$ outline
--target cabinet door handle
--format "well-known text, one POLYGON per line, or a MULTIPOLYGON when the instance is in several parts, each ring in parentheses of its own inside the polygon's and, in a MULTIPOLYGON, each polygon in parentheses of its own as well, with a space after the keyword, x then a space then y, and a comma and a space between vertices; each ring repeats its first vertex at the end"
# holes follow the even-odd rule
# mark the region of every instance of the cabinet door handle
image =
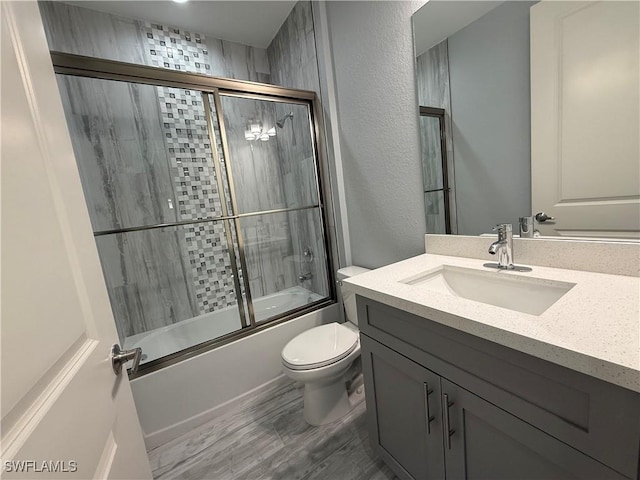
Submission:
POLYGON ((427 434, 431 433, 430 427, 430 423, 436 418, 430 414, 429 396, 433 393, 433 389, 429 389, 427 381, 423 383, 424 391, 425 410, 426 418, 426 424, 427 434))
POLYGON ((450 407, 454 405, 455 401, 450 401, 448 394, 444 394, 445 413, 444 418, 444 429, 446 433, 447 439, 446 437, 447 446, 450 451, 451 447, 451 436, 455 433, 455 429, 450 429, 450 417, 449 410, 450 412, 450 407))

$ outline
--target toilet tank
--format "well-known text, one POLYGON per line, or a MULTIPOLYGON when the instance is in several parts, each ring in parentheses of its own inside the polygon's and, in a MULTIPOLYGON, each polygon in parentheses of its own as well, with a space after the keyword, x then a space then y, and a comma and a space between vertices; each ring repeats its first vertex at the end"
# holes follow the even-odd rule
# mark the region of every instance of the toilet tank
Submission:
POLYGON ((355 293, 349 290, 348 285, 343 285, 342 280, 370 271, 370 269, 356 266, 350 266, 339 269, 337 272, 338 285, 340 286, 342 296, 347 320, 356 325, 358 324, 356 312, 356 302, 355 293))

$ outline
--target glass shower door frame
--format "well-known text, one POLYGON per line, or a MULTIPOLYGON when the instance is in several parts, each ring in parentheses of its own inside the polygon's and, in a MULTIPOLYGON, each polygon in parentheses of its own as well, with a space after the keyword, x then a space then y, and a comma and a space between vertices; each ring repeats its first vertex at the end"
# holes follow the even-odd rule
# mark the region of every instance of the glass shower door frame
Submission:
MULTIPOLYGON (((243 277, 251 328, 256 326, 255 314, 248 277, 248 271, 246 263, 246 251, 240 223, 241 219, 247 217, 312 209, 319 209, 321 213, 320 218, 320 223, 322 235, 322 243, 327 253, 325 269, 330 279, 330 250, 326 231, 324 205, 322 199, 321 178, 318 160, 319 154, 314 127, 313 108, 313 102, 291 97, 274 97, 269 95, 217 89, 213 94, 217 119, 225 158, 230 159, 230 151, 223 114, 224 110, 221 103, 221 96, 301 105, 307 107, 307 118, 310 130, 310 136, 312 144, 317 203, 298 207, 284 208, 258 211, 249 213, 238 213, 234 214, 235 227, 240 255, 242 271, 246 273, 243 277)), ((226 172, 229 185, 231 202, 235 212, 239 212, 232 170, 226 161, 226 172)), ((306 310, 317 303, 325 303, 321 300, 290 311, 289 315, 306 310)), ((333 296, 332 289, 329 296, 333 296)))
POLYGON ((204 104, 218 191, 221 199, 221 216, 106 231, 94 232, 94 236, 184 225, 213 221, 224 222, 234 280, 234 285, 242 326, 240 330, 212 339, 141 365, 136 374, 130 374, 131 379, 186 359, 300 315, 336 302, 336 295, 331 266, 337 250, 328 234, 326 220, 327 210, 323 188, 326 184, 320 167, 321 151, 318 140, 323 135, 319 126, 320 112, 314 92, 252 82, 189 73, 57 52, 50 52, 56 74, 144 84, 160 87, 173 87, 196 91, 201 93, 204 104), (313 205, 247 213, 238 213, 228 142, 220 99, 221 95, 306 105, 312 144, 316 190, 318 202, 313 205), (260 324, 256 323, 247 270, 245 246, 239 220, 250 216, 289 212, 308 209, 318 209, 320 213, 320 224, 325 255, 325 268, 329 289, 327 297, 286 312, 260 324), (215 109, 225 161, 223 166, 218 152, 211 106, 215 109), (230 225, 234 221, 240 265, 239 270, 230 225), (231 212, 228 207, 222 175, 223 167, 227 180, 231 212), (239 271, 243 271, 244 301, 239 279, 239 271), (213 106, 209 98, 210 94, 214 98, 213 106))
MULTIPOLYGON (((241 321, 241 330, 248 327, 241 287, 239 281, 239 270, 236 261, 235 245, 231 233, 230 223, 233 212, 229 212, 225 196, 224 183, 222 176, 222 169, 217 147, 215 130, 211 113, 211 107, 208 93, 203 91, 201 93, 204 107, 208 131, 211 143, 211 148, 215 171, 217 172, 216 177, 217 188, 221 199, 221 210, 224 217, 228 217, 223 220, 225 227, 226 239, 229 250, 231 266, 233 271, 234 287, 238 301, 239 312, 241 321)), ((245 288, 247 303, 247 311, 249 315, 250 327, 255 325, 252 314, 252 308, 250 300, 250 295, 245 284, 245 288)), ((241 264, 242 271, 246 271, 246 267, 242 250, 239 247, 239 257, 241 264)), ((230 191, 232 191, 231 177, 229 177, 229 172, 225 161, 225 168, 230 191)), ((239 231, 236 223, 236 237, 240 239, 239 231)), ((231 204, 232 208, 236 207, 232 200, 231 204)), ((217 95, 217 90, 214 90, 213 95, 217 95)), ((246 279, 246 274, 242 277, 246 279)))

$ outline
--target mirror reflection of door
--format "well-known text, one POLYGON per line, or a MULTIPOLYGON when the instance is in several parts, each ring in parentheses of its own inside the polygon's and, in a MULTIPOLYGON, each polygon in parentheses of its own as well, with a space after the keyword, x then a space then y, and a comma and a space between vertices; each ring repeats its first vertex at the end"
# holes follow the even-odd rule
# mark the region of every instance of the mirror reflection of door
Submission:
POLYGON ((422 149, 422 160, 426 214, 427 233, 435 234, 439 233, 446 234, 452 233, 451 224, 451 203, 450 199, 451 191, 449 187, 448 176, 446 141, 445 130, 445 110, 440 108, 420 106, 420 130, 422 149))
POLYGON ((558 220, 539 224, 542 235, 640 239, 640 94, 640 5, 636 2, 541 2, 531 7, 531 184, 533 212, 543 211, 558 220))

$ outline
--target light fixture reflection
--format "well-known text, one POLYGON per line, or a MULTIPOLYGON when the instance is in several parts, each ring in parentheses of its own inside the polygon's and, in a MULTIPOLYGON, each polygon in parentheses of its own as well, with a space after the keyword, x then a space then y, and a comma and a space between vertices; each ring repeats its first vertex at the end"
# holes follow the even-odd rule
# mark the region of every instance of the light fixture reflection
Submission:
POLYGON ((276 128, 274 127, 269 128, 263 127, 262 122, 257 122, 251 121, 247 123, 247 127, 244 132, 244 136, 247 141, 255 141, 259 140, 264 142, 277 135, 276 128))

